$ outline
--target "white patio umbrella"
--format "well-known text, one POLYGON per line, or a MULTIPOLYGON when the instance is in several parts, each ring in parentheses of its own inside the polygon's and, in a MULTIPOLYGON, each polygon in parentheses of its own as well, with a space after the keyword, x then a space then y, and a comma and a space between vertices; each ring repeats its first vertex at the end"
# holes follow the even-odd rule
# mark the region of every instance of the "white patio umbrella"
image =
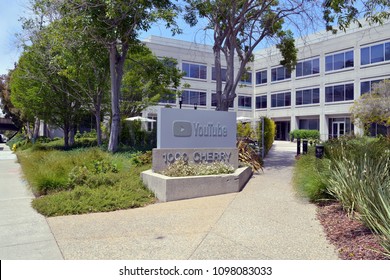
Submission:
POLYGON ((134 121, 149 122, 156 122, 156 120, 143 117, 139 116, 134 116, 136 117, 130 117, 125 119, 125 120, 130 121, 134 121))
POLYGON ((248 117, 239 116, 241 117, 237 117, 237 122, 247 123, 248 122, 252 122, 252 119, 248 117))

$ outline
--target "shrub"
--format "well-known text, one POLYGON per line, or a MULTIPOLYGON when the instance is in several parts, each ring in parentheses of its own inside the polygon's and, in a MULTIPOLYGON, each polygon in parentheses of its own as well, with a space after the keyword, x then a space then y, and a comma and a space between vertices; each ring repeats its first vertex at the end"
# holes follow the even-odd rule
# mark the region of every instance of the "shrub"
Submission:
POLYGON ((314 202, 329 198, 330 197, 327 191, 326 179, 330 162, 326 159, 318 159, 311 153, 305 154, 307 155, 302 155, 296 163, 294 169, 293 180, 294 186, 298 193, 310 199, 309 200, 314 202))
POLYGON ((387 143, 380 140, 368 140, 364 138, 346 142, 342 139, 338 141, 333 141, 328 148, 334 149, 329 153, 332 161, 327 178, 327 191, 338 200, 349 213, 359 212, 358 217, 369 227, 375 232, 379 234, 382 240, 381 244, 390 257, 390 153, 390 148, 387 143))
MULTIPOLYGON (((265 151, 265 155, 267 155, 273 144, 276 134, 276 125, 274 121, 267 117, 264 117, 264 137, 265 151)), ((258 131, 259 129, 259 138, 260 142, 262 138, 261 133, 261 123, 260 121, 258 131)), ((262 146, 261 143, 259 145, 262 146)))
POLYGON ((262 170, 262 163, 260 158, 259 151, 257 151, 248 143, 240 139, 237 143, 238 152, 239 158, 239 162, 244 165, 252 167, 252 171, 257 171, 262 170))
POLYGON ((143 153, 141 152, 134 154, 131 158, 132 165, 133 164, 137 166, 142 166, 147 164, 151 164, 152 162, 152 151, 147 151, 143 153))
POLYGON ((290 132, 290 138, 293 139, 300 139, 315 140, 319 140, 320 138, 320 134, 318 130, 311 130, 301 129, 297 129, 290 132))
POLYGON ((222 162, 216 162, 209 164, 197 164, 189 163, 183 160, 184 159, 180 159, 169 165, 167 169, 162 171, 161 174, 172 177, 198 176, 206 175, 210 175, 227 174, 234 173, 234 169, 233 167, 222 162))

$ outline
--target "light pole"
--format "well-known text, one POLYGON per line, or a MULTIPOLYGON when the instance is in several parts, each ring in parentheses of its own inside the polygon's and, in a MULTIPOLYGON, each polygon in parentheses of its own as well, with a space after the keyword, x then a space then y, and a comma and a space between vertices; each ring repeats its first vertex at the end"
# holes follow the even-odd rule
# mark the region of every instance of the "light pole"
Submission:
POLYGON ((197 103, 194 103, 194 110, 197 110, 197 103))
POLYGON ((181 110, 182 106, 182 95, 180 95, 179 98, 179 107, 181 110))

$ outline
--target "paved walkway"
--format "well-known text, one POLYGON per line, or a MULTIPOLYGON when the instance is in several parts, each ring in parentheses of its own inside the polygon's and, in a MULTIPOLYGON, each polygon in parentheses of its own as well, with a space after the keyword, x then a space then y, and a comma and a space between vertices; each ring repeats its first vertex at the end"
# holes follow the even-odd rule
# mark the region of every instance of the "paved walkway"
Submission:
MULTIPOLYGON (((316 219, 316 207, 294 195, 290 182, 296 146, 287 142, 276 142, 265 162, 266 166, 264 172, 252 178, 242 192, 224 195, 164 203, 158 203, 142 208, 84 215, 55 217, 46 219, 49 225, 62 254, 45 254, 26 256, 24 258, 37 258, 47 259, 51 258, 80 259, 173 259, 183 260, 190 259, 262 259, 280 260, 285 259, 299 260, 338 259, 334 247, 327 242, 320 224, 316 219)), ((12 237, 7 235, 9 246, 1 244, 0 249, 9 248, 6 252, 0 254, 0 259, 11 259, 21 256, 14 253, 12 237)), ((4 172, 9 181, 19 177, 8 167, 8 171, 4 171, 1 165, 1 179, 4 172)), ((49 230, 47 230, 46 241, 52 245, 56 245, 49 230)), ((28 225, 20 224, 25 232, 33 230, 28 225)), ((0 190, 2 198, 4 191, 2 178, 0 190)), ((1 201, 1 213, 5 206, 1 201)), ((45 219, 36 218, 44 224, 45 219)), ((7 225, 12 228, 18 224, 7 225)))
POLYGON ((43 216, 37 213, 31 206, 31 202, 34 196, 23 181, 20 166, 16 161, 16 157, 5 144, 0 144, 0 259, 17 260, 42 259, 46 260, 53 259, 62 259, 63 257, 54 237, 46 220, 43 216))

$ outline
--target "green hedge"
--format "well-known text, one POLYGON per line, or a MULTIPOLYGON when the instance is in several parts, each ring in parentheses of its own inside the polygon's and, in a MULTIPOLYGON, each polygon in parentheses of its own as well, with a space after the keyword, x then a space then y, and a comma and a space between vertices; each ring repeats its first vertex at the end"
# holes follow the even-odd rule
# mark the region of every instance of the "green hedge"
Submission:
MULTIPOLYGON (((264 117, 265 126, 264 129, 264 134, 265 150, 265 154, 269 153, 268 152, 271 148, 273 144, 275 138, 276 132, 276 125, 274 121, 267 117, 264 117)), ((259 138, 261 141, 261 121, 259 124, 259 138)))
POLYGON ((319 140, 320 138, 320 134, 318 130, 311 130, 301 129, 297 129, 290 132, 290 137, 292 140, 295 139, 314 139, 319 140))

